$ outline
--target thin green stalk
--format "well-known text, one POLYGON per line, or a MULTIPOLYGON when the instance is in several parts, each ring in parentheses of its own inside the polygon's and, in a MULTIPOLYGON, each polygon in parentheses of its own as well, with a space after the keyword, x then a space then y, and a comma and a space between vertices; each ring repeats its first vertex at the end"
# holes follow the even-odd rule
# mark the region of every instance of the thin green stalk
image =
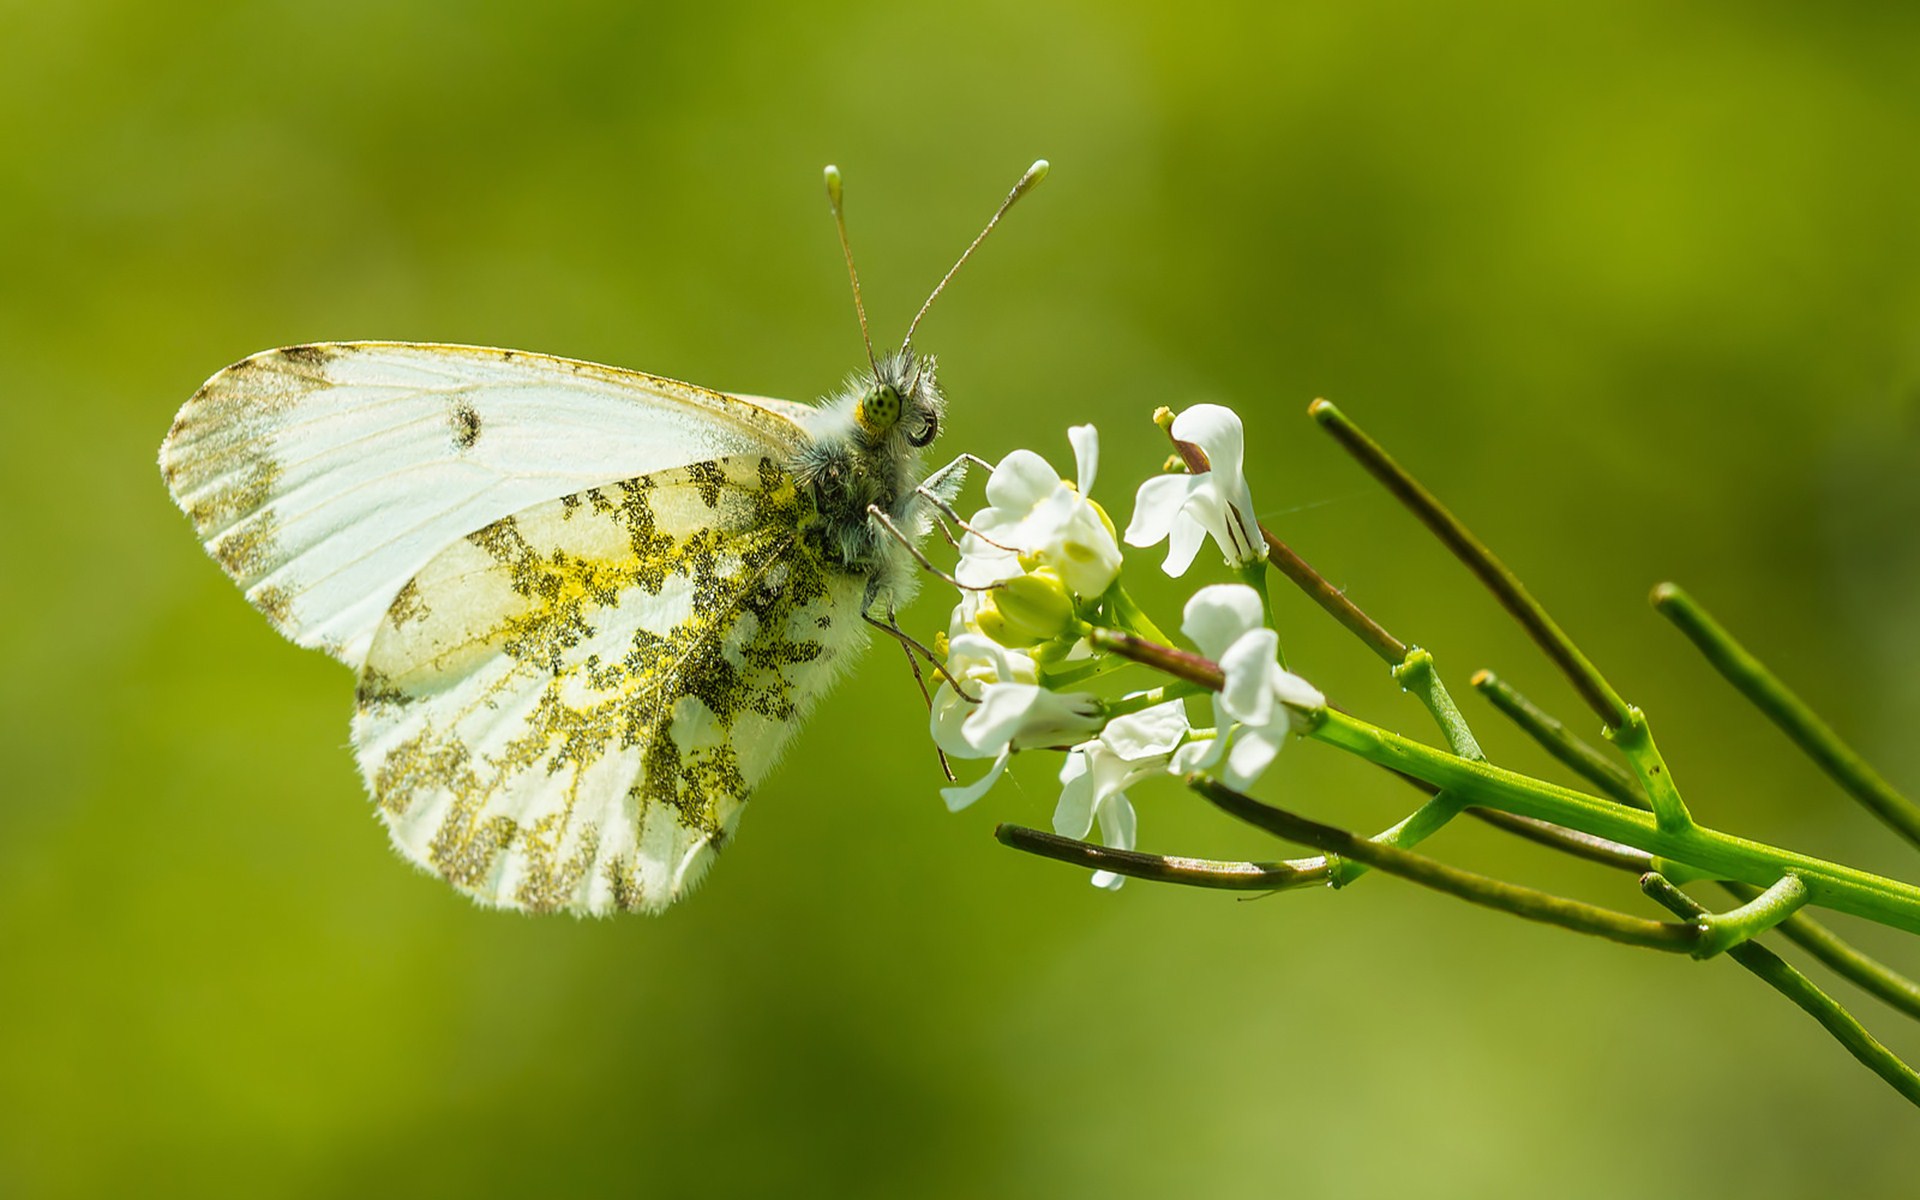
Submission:
POLYGON ((1637 707, 1629 706, 1625 722, 1606 729, 1606 736, 1620 748, 1631 764, 1644 794, 1660 828, 1670 832, 1679 832, 1693 826, 1694 822, 1653 739, 1650 726, 1644 715, 1637 707))
MULTIPOLYGON (((1856 948, 1802 910, 1780 925, 1778 931, 1842 977, 1909 1017, 1920 1018, 1920 985, 1856 948)), ((1759 890, 1748 885, 1720 880, 1721 887, 1739 900, 1750 900, 1759 894, 1759 890)))
MULTIPOLYGON (((1561 762, 1620 802, 1644 809, 1645 803, 1632 777, 1590 745, 1569 732, 1559 720, 1487 670, 1475 675, 1473 685, 1528 735, 1561 762)), ((1779 932, 1842 977, 1910 1017, 1920 1018, 1920 984, 1857 949, 1803 910, 1779 925, 1779 932)), ((1595 854, 1594 860, 1642 874, 1653 869, 1651 856, 1640 855, 1637 864, 1629 854, 1613 860, 1595 854)), ((1718 884, 1740 902, 1752 901, 1761 891, 1747 884, 1722 880, 1718 884)))
MULTIPOLYGON (((1745 942, 1729 950, 1729 956, 1795 1003, 1817 1021, 1858 1061, 1872 1070, 1911 1103, 1920 1106, 1920 1075, 1869 1033, 1846 1009, 1770 950, 1754 942, 1745 942)), ((1679 916, 1697 920, 1706 913, 1704 907, 1656 874, 1648 874, 1641 882, 1648 895, 1679 916)))
POLYGON ((1563 853, 1602 865, 1641 874, 1654 868, 1653 856, 1626 845, 1561 827, 1552 823, 1488 808, 1468 807, 1467 813, 1488 824, 1563 853))
POLYGON ((1203 656, 1121 631, 1096 628, 1088 637, 1091 646, 1149 666, 1209 691, 1218 691, 1224 686, 1224 676, 1218 664, 1203 656))
MULTIPOLYGON (((1264 561, 1250 562, 1238 572, 1245 584, 1253 589, 1259 598, 1266 626, 1277 631, 1279 626, 1273 610, 1264 561)), ((1288 665, 1283 643, 1276 640, 1276 661, 1284 671, 1288 665)))
MULTIPOLYGON (((1410 648, 1402 662, 1395 666, 1392 673, 1403 689, 1415 695, 1434 718, 1451 748, 1460 756, 1478 760, 1485 758, 1471 731, 1434 668, 1431 654, 1420 647, 1410 648)), ((1401 849, 1412 849, 1449 823, 1468 806, 1464 797, 1442 789, 1406 818, 1372 838, 1377 843, 1401 849)), ((1334 873, 1333 886, 1342 888, 1367 872, 1366 863, 1346 858, 1334 873)))
POLYGON ((1908 842, 1920 847, 1920 807, 1896 790, 1803 701, 1682 589, 1672 583, 1662 583, 1653 590, 1651 601, 1655 609, 1677 626, 1734 688, 1763 713, 1844 790, 1908 842))
POLYGON ((1286 839, 1308 845, 1334 855, 1355 857, 1375 868, 1470 902, 1532 920, 1637 946, 1671 952, 1689 953, 1702 934, 1696 925, 1651 921, 1497 880, 1446 865, 1425 856, 1379 844, 1345 831, 1260 803, 1202 774, 1189 777, 1189 785, 1226 812, 1286 839))
POLYGON ((1263 524, 1259 527, 1268 547, 1268 562, 1339 623, 1387 663, 1396 664, 1405 659, 1409 647, 1382 627, 1263 524))
POLYGON ((1309 414, 1356 460, 1411 511, 1488 588, 1609 727, 1616 727, 1629 721, 1629 706, 1512 572, 1442 504, 1376 442, 1327 400, 1319 399, 1309 407, 1309 414))
POLYGON ((1109 589, 1108 595, 1111 600, 1114 614, 1126 629, 1158 643, 1169 644, 1171 639, 1157 627, 1143 608, 1118 584, 1109 589))
POLYGON ((1124 716, 1173 700, 1195 695, 1206 694, 1207 689, 1185 681, 1176 680, 1172 683, 1132 694, 1102 705, 1102 714, 1109 718, 1124 716))
POLYGON ((1681 829, 1662 828, 1648 813, 1428 747, 1329 708, 1306 715, 1308 735, 1379 764, 1421 778, 1438 787, 1463 791, 1469 802, 1529 816, 1652 852, 1697 870, 1766 887, 1788 873, 1799 875, 1809 888, 1811 902, 1920 934, 1920 887, 1694 825, 1681 829))
POLYGON ((1393 676, 1404 690, 1416 696, 1428 710, 1440 728, 1444 739, 1457 756, 1474 760, 1484 760, 1485 756, 1466 721, 1436 671, 1431 653, 1422 648, 1410 648, 1402 662, 1393 668, 1393 676))
POLYGON ((1650 807, 1634 778, 1594 748, 1571 733, 1562 722, 1536 705, 1490 671, 1481 670, 1471 678, 1471 685, 1548 753, 1618 802, 1642 809, 1650 807))
POLYGON ((1004 845, 1041 857, 1078 866, 1154 881, 1213 889, 1270 892, 1326 883, 1331 872, 1327 858, 1320 857, 1274 862, 1227 862, 1120 850, 1017 825, 998 824, 993 835, 1004 845))
POLYGON ((1704 934, 1693 956, 1703 959, 1714 957, 1779 925, 1808 902, 1807 886, 1796 876, 1789 874, 1735 909, 1716 913, 1709 913, 1699 918, 1704 934))

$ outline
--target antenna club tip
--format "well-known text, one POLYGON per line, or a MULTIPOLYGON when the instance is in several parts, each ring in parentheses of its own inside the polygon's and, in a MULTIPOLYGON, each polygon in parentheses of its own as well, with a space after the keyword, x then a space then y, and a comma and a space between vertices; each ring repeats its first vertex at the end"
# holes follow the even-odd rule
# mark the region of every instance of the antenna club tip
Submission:
POLYGON ((825 184, 830 200, 837 207, 841 204, 842 180, 840 171, 836 165, 829 164, 825 167, 823 172, 825 184))
POLYGON ((1043 158, 1037 160, 1029 167, 1027 174, 1036 184, 1050 172, 1050 162, 1043 158))

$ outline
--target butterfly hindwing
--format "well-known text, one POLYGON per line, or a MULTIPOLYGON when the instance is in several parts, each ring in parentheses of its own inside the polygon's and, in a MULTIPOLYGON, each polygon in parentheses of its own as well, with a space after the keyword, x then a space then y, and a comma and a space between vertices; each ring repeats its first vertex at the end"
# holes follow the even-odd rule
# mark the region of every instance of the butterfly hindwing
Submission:
POLYGON ((865 640, 859 616, 865 578, 832 568, 808 536, 813 506, 771 455, 745 454, 698 462, 579 492, 502 517, 445 547, 399 590, 372 637, 362 674, 353 737, 362 772, 401 852, 485 903, 532 910, 659 909, 695 884, 802 717, 865 640))
POLYGON ((299 346, 257 354, 218 373, 182 408, 160 451, 163 476, 209 552, 286 636, 359 667, 397 591, 436 554, 478 528, 543 500, 682 464, 740 454, 788 455, 804 436, 793 417, 720 393, 639 373, 538 354, 460 346, 368 342, 299 346))

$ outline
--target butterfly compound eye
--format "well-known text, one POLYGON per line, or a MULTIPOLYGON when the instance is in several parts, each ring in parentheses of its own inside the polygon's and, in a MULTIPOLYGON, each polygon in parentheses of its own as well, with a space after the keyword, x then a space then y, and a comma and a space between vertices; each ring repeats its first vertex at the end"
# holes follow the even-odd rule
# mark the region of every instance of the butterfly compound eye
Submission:
POLYGON ((892 429, 899 421, 901 414, 901 401, 897 390, 889 384, 877 384, 863 396, 855 413, 856 422, 868 436, 878 437, 892 429))

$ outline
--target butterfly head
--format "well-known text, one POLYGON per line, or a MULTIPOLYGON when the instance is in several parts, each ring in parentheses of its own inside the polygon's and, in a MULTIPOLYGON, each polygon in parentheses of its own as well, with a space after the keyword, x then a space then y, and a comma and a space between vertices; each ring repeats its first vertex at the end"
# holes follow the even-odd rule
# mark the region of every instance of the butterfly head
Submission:
POLYGON ((931 356, 915 357, 909 348, 873 363, 874 376, 859 394, 852 411, 853 423, 870 445, 879 446, 897 438, 916 449, 927 446, 937 437, 944 401, 936 379, 936 362, 931 356))

